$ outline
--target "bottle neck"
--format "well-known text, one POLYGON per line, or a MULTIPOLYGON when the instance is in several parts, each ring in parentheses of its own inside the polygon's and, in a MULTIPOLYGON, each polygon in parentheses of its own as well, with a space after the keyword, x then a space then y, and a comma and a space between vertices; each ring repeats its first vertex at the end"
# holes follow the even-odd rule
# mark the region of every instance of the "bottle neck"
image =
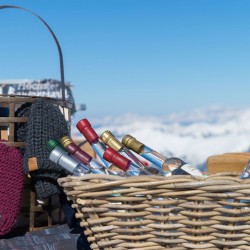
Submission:
POLYGON ((86 168, 87 167, 81 164, 78 164, 73 170, 72 174, 76 176, 81 176, 91 173, 91 172, 90 170, 86 168))
POLYGON ((90 162, 89 163, 90 168, 93 173, 102 174, 106 174, 105 170, 106 168, 100 163, 93 158, 92 158, 90 162))
POLYGON ((76 144, 72 143, 67 146, 67 150, 73 155, 81 162, 86 165, 88 165, 92 158, 91 156, 79 148, 76 144))
POLYGON ((55 149, 51 151, 49 158, 52 161, 58 165, 60 165, 62 168, 71 173, 73 173, 74 168, 78 166, 80 164, 77 160, 70 156, 62 149, 58 147, 55 148, 55 149))
POLYGON ((146 168, 140 167, 134 163, 132 162, 130 162, 129 167, 127 171, 130 175, 152 175, 146 168), (132 174, 130 173, 133 172, 132 174))
POLYGON ((98 156, 105 165, 107 167, 109 167, 113 164, 109 162, 104 159, 103 156, 106 149, 106 148, 105 144, 98 140, 95 143, 91 144, 92 147, 98 156))
POLYGON ((164 162, 165 162, 167 158, 154 150, 145 145, 144 146, 140 154, 141 156, 149 161, 159 167, 162 167, 164 162))

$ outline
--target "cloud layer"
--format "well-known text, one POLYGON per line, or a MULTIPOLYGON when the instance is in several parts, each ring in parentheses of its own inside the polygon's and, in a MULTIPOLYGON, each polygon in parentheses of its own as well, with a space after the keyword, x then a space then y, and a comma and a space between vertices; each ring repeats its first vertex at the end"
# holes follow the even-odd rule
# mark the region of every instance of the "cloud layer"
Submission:
MULTIPOLYGON (((250 147, 250 108, 239 108, 209 107, 211 108, 200 110, 194 110, 191 112, 172 114, 165 116, 158 117, 146 116, 141 116, 133 114, 127 114, 114 117, 112 116, 89 120, 93 127, 99 135, 106 130, 110 130, 120 140, 125 134, 129 134, 167 157, 173 156, 181 158, 194 166, 204 169, 206 162, 208 156, 229 152, 248 152, 250 147)), ((84 140, 83 136, 79 134, 74 125, 72 126, 72 137, 80 140, 84 140)), ((78 117, 73 121, 73 125, 79 120, 86 117, 78 117)))

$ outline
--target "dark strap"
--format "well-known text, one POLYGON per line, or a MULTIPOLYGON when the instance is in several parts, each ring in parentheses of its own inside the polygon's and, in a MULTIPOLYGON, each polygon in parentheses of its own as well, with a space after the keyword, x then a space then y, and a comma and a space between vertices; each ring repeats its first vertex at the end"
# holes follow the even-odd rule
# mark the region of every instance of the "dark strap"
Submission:
POLYGON ((17 9, 23 10, 32 14, 40 20, 47 28, 53 37, 55 42, 56 43, 59 54, 60 66, 61 86, 62 84, 62 100, 65 101, 65 87, 64 72, 63 57, 60 45, 57 38, 56 37, 54 33, 48 24, 38 15, 32 11, 29 10, 25 8, 19 6, 5 5, 0 5, 0 9, 12 8, 17 9))

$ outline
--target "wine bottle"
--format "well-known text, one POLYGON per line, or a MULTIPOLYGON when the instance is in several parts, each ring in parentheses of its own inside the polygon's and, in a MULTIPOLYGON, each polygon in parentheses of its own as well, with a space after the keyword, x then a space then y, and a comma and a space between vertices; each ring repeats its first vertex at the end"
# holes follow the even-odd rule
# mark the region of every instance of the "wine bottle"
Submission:
POLYGON ((115 174, 118 175, 123 175, 123 172, 113 164, 107 161, 103 158, 104 153, 107 148, 105 144, 101 141, 98 135, 92 127, 88 120, 86 119, 81 119, 76 125, 77 128, 83 135, 90 144, 103 163, 105 164, 105 166, 115 174))
POLYGON ((117 152, 117 151, 112 148, 107 148, 105 151, 103 156, 105 160, 106 160, 112 163, 118 167, 122 170, 126 172, 126 174, 130 176, 145 175, 150 175, 152 174, 147 171, 144 170, 146 169, 141 168, 133 163, 133 162, 117 152))
POLYGON ((85 165, 89 167, 93 173, 102 174, 113 174, 111 171, 84 151, 78 146, 77 146, 69 136, 63 136, 60 141, 62 146, 72 155, 85 165))
POLYGON ((128 148, 132 150, 157 166, 162 168, 164 171, 171 172, 172 175, 177 175, 188 174, 196 176, 204 176, 203 173, 199 170, 193 167, 182 160, 176 157, 167 158, 144 144, 140 142, 130 135, 125 135, 122 139, 122 143, 128 148))
POLYGON ((90 169, 86 166, 82 164, 76 159, 70 156, 65 150, 58 146, 57 145, 50 153, 49 158, 50 160, 58 165, 60 165, 63 169, 76 176, 82 176, 91 173, 90 169))
POLYGON ((134 162, 134 164, 135 164, 142 169, 143 169, 149 173, 147 173, 148 175, 152 174, 161 175, 165 175, 161 168, 157 167, 158 166, 146 167, 128 148, 126 148, 112 133, 112 132, 107 130, 101 134, 101 139, 106 145, 120 153, 120 154, 134 162))

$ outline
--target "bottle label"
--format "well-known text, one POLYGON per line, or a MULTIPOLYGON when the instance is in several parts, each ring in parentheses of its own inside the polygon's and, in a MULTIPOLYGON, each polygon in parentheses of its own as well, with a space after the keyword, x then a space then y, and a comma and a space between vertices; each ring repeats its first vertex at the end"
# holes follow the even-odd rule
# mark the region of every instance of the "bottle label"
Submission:
POLYGON ((180 168, 189 174, 193 176, 202 176, 200 177, 204 176, 202 172, 196 168, 191 166, 192 165, 186 164, 185 164, 180 168))

